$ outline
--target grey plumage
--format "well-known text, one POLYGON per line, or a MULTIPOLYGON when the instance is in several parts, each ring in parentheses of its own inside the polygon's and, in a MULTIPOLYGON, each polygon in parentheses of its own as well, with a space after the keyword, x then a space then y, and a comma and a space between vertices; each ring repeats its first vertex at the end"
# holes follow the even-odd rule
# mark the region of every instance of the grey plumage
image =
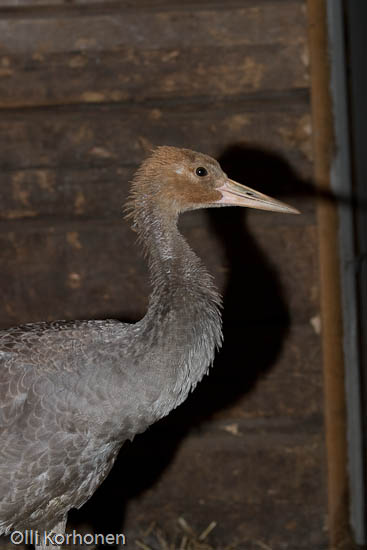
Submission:
POLYGON ((144 234, 145 245, 150 251, 153 290, 147 315, 133 326, 112 320, 39 323, 13 328, 0 333, 0 425, 1 429, 0 464, 0 533, 6 533, 13 529, 53 530, 58 522, 62 521, 71 507, 79 507, 90 497, 109 471, 123 442, 132 438, 181 403, 207 370, 213 359, 214 349, 221 341, 220 318, 218 310, 219 298, 206 271, 178 232, 174 217, 165 228, 159 210, 145 212, 145 229, 149 228, 149 234, 144 234), (155 229, 161 227, 159 234, 155 229))
MULTIPOLYGON (((177 229, 179 212, 200 207, 221 206, 225 185, 232 185, 215 160, 193 151, 165 147, 157 149, 143 164, 134 179, 128 208, 141 244, 148 257, 152 288, 148 311, 142 320, 132 325, 113 320, 36 323, 9 329, 0 333, 0 534, 14 530, 63 530, 69 509, 82 506, 107 475, 123 443, 168 413, 183 401, 208 370, 213 360, 215 351, 221 344, 220 298, 213 285, 211 277, 177 229), (203 165, 209 173, 204 177, 199 177, 195 170, 203 165)), ((267 209, 281 209, 274 200, 267 209)), ((264 203, 263 195, 257 194, 259 202, 264 203)), ((249 197, 242 204, 249 206, 249 197)), ((235 204, 239 201, 237 188, 235 204)))

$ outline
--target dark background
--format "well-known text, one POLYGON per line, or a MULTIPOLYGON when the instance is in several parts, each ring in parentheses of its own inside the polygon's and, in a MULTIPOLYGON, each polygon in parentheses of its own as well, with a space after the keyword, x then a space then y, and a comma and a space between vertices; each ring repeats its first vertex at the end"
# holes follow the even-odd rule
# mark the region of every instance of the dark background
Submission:
POLYGON ((210 0, 185 3, 162 0, 128 2, 7 0, 0 5, 0 290, 0 327, 40 320, 113 317, 134 321, 144 314, 149 290, 146 267, 122 214, 130 177, 153 145, 165 144, 193 148, 217 157, 230 177, 290 203, 302 211, 301 216, 224 209, 187 214, 182 218, 181 229, 214 276, 224 296, 224 345, 212 371, 183 406, 124 448, 109 478, 83 510, 73 513, 70 524, 79 529, 126 533, 128 548, 164 549, 164 542, 179 545, 185 532, 178 520, 183 517, 198 536, 213 520, 217 525, 204 542, 211 548, 267 549, 274 548, 316 549, 326 544, 326 480, 320 328, 317 226, 312 190, 312 157, 306 2, 302 0, 234 0, 226 3, 210 0))

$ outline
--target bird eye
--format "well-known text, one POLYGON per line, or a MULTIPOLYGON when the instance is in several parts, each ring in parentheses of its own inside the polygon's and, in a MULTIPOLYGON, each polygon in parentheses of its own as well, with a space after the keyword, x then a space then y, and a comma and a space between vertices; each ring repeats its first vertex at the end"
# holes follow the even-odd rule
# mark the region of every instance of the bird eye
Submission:
POLYGON ((198 167, 196 170, 196 175, 202 177, 206 176, 207 174, 208 176, 208 173, 206 169, 207 168, 202 167, 198 167))

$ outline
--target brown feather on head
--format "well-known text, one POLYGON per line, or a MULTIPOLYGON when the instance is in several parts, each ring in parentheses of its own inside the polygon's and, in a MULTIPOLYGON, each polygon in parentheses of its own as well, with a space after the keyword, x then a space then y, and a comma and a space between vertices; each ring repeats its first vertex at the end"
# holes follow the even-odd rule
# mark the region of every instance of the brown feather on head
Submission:
POLYGON ((160 146, 154 150, 150 156, 145 159, 133 178, 128 209, 134 218, 134 213, 144 208, 158 208, 163 216, 176 216, 181 212, 201 208, 224 206, 243 206, 257 209, 270 210, 287 213, 299 213, 296 209, 250 188, 233 181, 223 172, 218 162, 210 156, 187 149, 183 149, 167 146, 160 146))
POLYGON ((144 160, 134 177, 132 184, 132 198, 146 194, 165 210, 178 212, 212 205, 222 197, 217 189, 226 178, 218 162, 209 156, 186 149, 180 149, 168 146, 160 146, 154 150, 152 154, 144 160))

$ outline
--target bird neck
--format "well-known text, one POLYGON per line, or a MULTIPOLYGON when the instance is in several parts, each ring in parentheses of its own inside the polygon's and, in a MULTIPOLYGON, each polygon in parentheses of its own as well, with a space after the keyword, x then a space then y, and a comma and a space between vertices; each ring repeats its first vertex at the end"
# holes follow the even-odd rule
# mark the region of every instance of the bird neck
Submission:
POLYGON ((152 364, 172 380, 171 394, 167 398, 167 410, 158 412, 160 417, 182 402, 190 391, 207 371, 213 361, 215 349, 220 347, 222 339, 220 311, 220 297, 214 286, 212 278, 179 231, 177 226, 178 214, 163 214, 159 209, 152 208, 134 216, 134 227, 148 257, 152 288, 148 310, 145 316, 139 323, 140 342, 145 333, 146 353, 152 364), (173 387, 178 390, 175 394, 173 387))
POLYGON ((212 277, 207 271, 201 261, 190 247, 178 229, 177 225, 178 219, 178 213, 171 211, 166 211, 162 214, 162 209, 150 204, 143 208, 136 211, 133 217, 134 221, 133 227, 138 235, 138 240, 142 247, 149 264, 150 277, 153 291, 150 297, 150 307, 155 303, 158 296, 161 304, 169 300, 170 305, 174 304, 174 296, 179 295, 185 290, 197 292, 211 303, 220 304, 220 298, 214 286, 212 277))

